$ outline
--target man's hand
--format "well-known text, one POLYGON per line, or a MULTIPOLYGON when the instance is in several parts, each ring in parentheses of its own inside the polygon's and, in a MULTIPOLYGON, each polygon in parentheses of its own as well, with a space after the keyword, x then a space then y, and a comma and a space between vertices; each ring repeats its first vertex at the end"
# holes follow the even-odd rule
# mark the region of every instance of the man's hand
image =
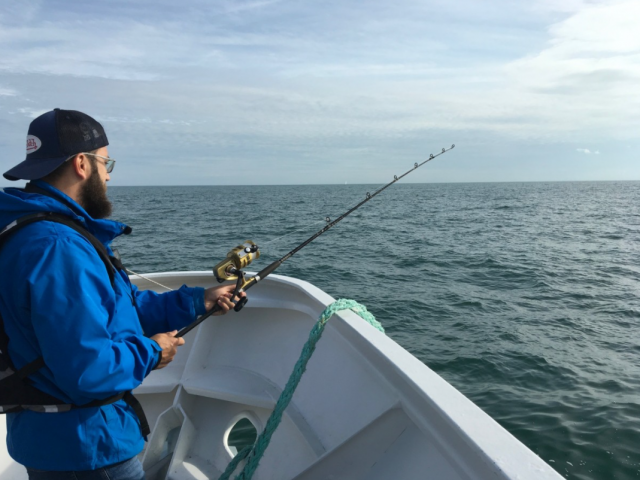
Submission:
POLYGON ((160 369, 166 367, 174 358, 177 352, 177 348, 185 343, 184 338, 176 338, 177 330, 172 331, 172 332, 157 334, 151 337, 162 349, 161 355, 161 359, 155 369, 160 369))
MULTIPOLYGON (((213 315, 224 315, 235 306, 231 298, 235 289, 235 285, 224 285, 222 286, 212 287, 205 290, 204 301, 206 310, 210 311, 216 304, 222 309, 213 315)), ((234 298, 237 302, 241 298, 246 297, 246 293, 243 292, 234 298)))

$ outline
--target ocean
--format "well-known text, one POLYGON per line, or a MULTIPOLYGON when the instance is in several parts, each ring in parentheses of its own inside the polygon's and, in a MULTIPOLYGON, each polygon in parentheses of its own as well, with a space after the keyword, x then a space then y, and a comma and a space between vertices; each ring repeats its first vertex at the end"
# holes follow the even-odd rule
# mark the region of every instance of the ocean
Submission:
MULTIPOLYGON (((463 393, 566 478, 586 480, 624 480, 640 478, 640 182, 571 182, 559 183, 396 184, 383 192, 287 261, 276 273, 307 280, 336 298, 351 298, 367 306, 385 328, 388 335, 463 393)), ((139 273, 184 270, 210 270, 230 249, 250 238, 261 247, 261 257, 249 268, 255 272, 286 253, 325 225, 325 217, 336 218, 380 185, 109 187, 109 195, 114 203, 114 218, 130 225, 134 232, 115 241, 126 266, 139 273)))

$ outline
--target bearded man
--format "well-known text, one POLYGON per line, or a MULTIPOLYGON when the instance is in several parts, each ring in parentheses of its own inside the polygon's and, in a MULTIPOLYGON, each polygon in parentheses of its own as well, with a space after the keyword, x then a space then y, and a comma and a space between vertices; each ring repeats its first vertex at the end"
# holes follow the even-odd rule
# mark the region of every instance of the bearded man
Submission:
POLYGON ((163 294, 136 290, 109 246, 117 236, 132 232, 125 224, 105 219, 112 213, 106 190, 115 161, 109 157, 107 136, 101 124, 82 112, 55 109, 33 120, 28 131, 26 160, 3 174, 9 180, 30 180, 24 189, 10 188, 0 193, 0 385, 5 384, 0 390, 0 413, 7 413, 7 443, 10 456, 27 468, 30 479, 84 479, 139 480, 145 477, 136 455, 142 450, 148 429, 141 407, 131 393, 154 368, 162 368, 171 362, 184 339, 175 337, 175 332, 218 304, 223 315, 232 307, 232 285, 206 289, 186 287, 163 294))

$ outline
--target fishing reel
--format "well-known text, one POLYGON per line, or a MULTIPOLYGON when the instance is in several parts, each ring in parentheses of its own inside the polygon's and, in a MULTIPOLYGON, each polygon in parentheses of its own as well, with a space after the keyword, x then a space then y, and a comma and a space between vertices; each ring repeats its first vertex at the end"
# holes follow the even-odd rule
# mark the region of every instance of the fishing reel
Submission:
POLYGON ((239 276, 243 276, 242 269, 246 268, 252 261, 260 257, 259 247, 251 240, 247 240, 243 244, 236 247, 229 251, 225 259, 220 262, 213 268, 213 272, 218 282, 237 280, 239 276))
MULTIPOLYGON (((246 280, 244 269, 260 256, 259 248, 251 239, 242 244, 229 251, 225 259, 216 265, 213 269, 213 273, 219 283, 236 280, 236 286, 232 297, 234 297, 243 291, 252 281, 258 281, 254 279, 246 280)), ((234 299, 235 306, 234 311, 239 312, 247 302, 247 298, 245 296, 236 302, 234 299)))
POLYGON ((250 240, 248 240, 241 245, 239 245, 228 253, 226 258, 213 268, 213 273, 220 284, 229 280, 236 280, 242 269, 248 267, 256 258, 260 258, 260 251, 257 245, 250 240))

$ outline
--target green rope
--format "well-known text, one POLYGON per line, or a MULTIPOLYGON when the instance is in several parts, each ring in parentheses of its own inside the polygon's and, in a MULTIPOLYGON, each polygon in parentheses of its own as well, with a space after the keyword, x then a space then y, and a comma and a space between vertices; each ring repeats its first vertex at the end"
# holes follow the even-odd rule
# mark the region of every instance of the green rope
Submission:
POLYGON ((249 456, 241 473, 234 480, 251 480, 254 473, 269 443, 272 436, 280 422, 286 408, 290 402, 311 357, 329 319, 338 311, 350 309, 378 330, 384 333, 383 327, 366 308, 353 300, 345 299, 339 299, 327 307, 322 313, 313 328, 290 377, 272 412, 263 431, 257 439, 253 447, 247 447, 236 455, 222 475, 218 480, 228 480, 240 461, 249 456))

